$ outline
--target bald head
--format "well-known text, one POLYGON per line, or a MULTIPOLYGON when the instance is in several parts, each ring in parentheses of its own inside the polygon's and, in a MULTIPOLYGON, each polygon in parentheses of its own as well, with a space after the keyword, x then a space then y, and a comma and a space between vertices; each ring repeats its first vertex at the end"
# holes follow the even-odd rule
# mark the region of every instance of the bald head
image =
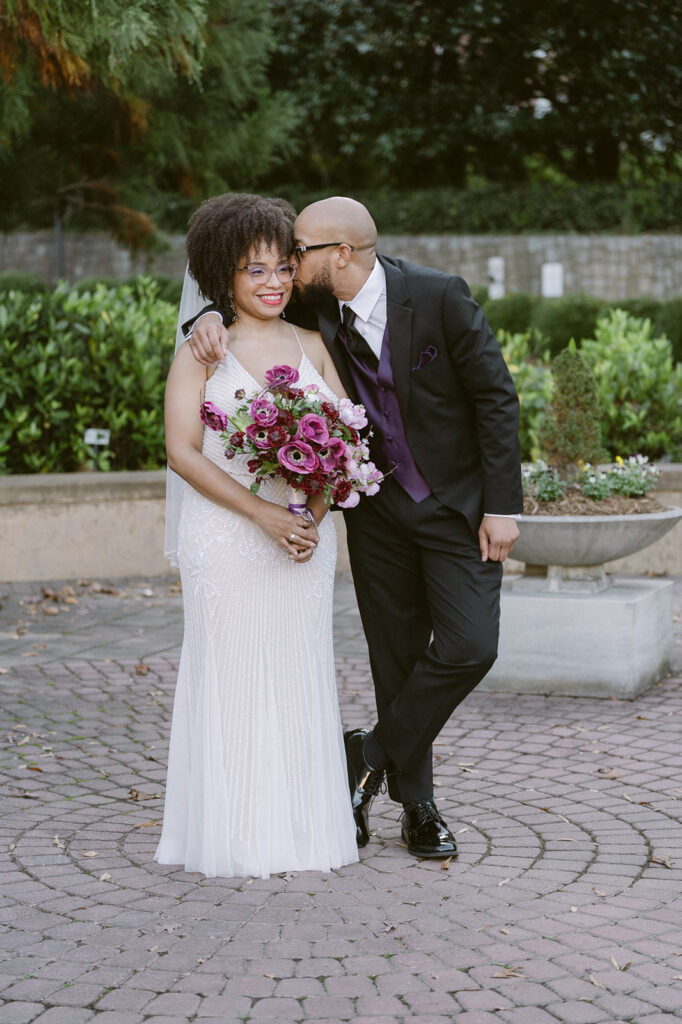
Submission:
POLYGON ((304 208, 298 216, 295 226, 295 236, 314 234, 324 240, 345 241, 359 251, 368 251, 372 258, 376 245, 377 233, 375 224, 368 210, 360 203, 350 197, 331 197, 316 202, 304 208))

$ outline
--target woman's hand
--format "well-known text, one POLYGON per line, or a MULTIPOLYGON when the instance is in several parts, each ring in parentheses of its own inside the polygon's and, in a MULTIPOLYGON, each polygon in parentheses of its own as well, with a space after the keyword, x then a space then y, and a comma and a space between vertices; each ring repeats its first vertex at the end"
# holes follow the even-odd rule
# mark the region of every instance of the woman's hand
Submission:
POLYGON ((282 506, 261 499, 252 519, 269 536, 294 560, 300 562, 309 560, 318 544, 319 536, 315 525, 302 517, 292 513, 282 506))

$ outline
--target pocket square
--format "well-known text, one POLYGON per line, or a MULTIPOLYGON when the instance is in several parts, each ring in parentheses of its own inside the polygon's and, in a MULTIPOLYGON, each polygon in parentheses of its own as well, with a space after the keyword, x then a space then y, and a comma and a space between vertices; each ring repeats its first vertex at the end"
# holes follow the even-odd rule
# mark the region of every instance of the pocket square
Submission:
POLYGON ((425 350, 421 352, 417 365, 411 369, 415 371, 419 370, 433 361, 438 356, 438 349, 434 346, 428 346, 425 350))

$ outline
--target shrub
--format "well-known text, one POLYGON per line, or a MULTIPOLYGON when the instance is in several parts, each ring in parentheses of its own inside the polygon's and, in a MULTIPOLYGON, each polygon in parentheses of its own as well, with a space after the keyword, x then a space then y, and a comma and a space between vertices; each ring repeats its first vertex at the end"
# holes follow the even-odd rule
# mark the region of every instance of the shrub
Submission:
POLYGON ((597 322, 594 338, 582 341, 581 353, 594 371, 601 401, 604 442, 613 455, 642 454, 654 459, 667 455, 677 459, 682 453, 682 409, 680 403, 682 392, 682 364, 673 364, 671 345, 665 337, 654 337, 651 321, 633 317, 623 310, 610 311, 597 322))
POLYGON ((140 287, 144 291, 148 286, 148 282, 152 281, 156 284, 158 299, 178 306, 180 302, 183 281, 163 275, 153 276, 138 275, 122 280, 106 276, 94 276, 82 278, 72 285, 72 289, 80 293, 94 291, 98 286, 103 285, 110 289, 115 289, 125 286, 129 286, 137 297, 140 287))
POLYGON ((576 477, 579 463, 600 461, 604 455, 601 438, 599 394, 595 377, 587 362, 572 343, 553 360, 551 370, 554 387, 551 402, 539 425, 539 442, 542 453, 549 465, 556 467, 559 473, 576 477))
MULTIPOLYGON (((469 233, 477 234, 559 232, 613 232, 633 234, 649 231, 679 231, 679 211, 682 206, 682 181, 639 184, 608 183, 558 184, 547 182, 516 184, 488 183, 481 187, 460 190, 450 187, 401 190, 389 188, 354 192, 355 197, 368 207, 382 235, 469 233)), ((288 199, 298 211, 309 203, 335 194, 345 194, 346 185, 329 181, 322 191, 299 186, 278 186, 276 193, 288 199)), ((179 206, 174 209, 169 207, 158 216, 161 226, 170 231, 184 231, 189 210, 179 206)))
POLYGON ((158 287, 151 281, 139 280, 135 294, 128 284, 111 290, 100 284, 91 292, 80 293, 63 282, 49 295, 28 295, 16 292, 0 297, 0 359, 5 370, 0 381, 0 473, 64 472, 88 468, 91 458, 82 439, 87 427, 108 428, 111 432, 110 449, 97 457, 100 469, 151 469, 164 465, 163 395, 165 379, 172 356, 177 309, 158 300, 158 287))
POLYGON ((0 293, 6 293, 10 291, 19 291, 28 294, 40 293, 47 291, 48 287, 36 274, 11 271, 0 272, 0 293))
POLYGON ((557 299, 543 299, 534 306, 529 323, 548 343, 552 355, 557 356, 573 338, 579 346, 582 339, 593 337, 597 319, 603 309, 603 301, 594 297, 582 295, 567 295, 557 299))
POLYGON ((655 320, 654 331, 655 335, 665 335, 671 343, 674 361, 682 362, 682 295, 660 304, 655 320))
POLYGON ((497 336, 506 362, 514 381, 520 399, 520 440, 522 459, 531 461, 539 457, 538 429, 540 420, 551 398, 552 384, 550 365, 550 357, 548 351, 542 351, 542 340, 528 332, 512 334, 500 329, 497 336))
POLYGON ((486 318, 495 334, 501 330, 512 333, 521 333, 529 331, 531 324, 531 315, 534 307, 538 301, 538 297, 522 292, 517 292, 499 299, 489 299, 484 303, 483 307, 486 318))
POLYGON ((649 319, 654 323, 658 314, 661 305, 661 301, 648 297, 634 297, 632 298, 619 300, 616 302, 609 302, 608 309, 622 309, 632 316, 642 319, 649 319))

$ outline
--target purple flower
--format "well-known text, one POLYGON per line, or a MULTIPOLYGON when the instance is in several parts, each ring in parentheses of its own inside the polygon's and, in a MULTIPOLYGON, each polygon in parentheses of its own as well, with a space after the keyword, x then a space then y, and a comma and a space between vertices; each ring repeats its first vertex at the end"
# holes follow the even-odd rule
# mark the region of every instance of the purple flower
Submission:
POLYGON ((249 424, 245 432, 247 436, 257 448, 266 448, 270 447, 269 428, 257 424, 249 424))
POLYGON ((326 445, 329 440, 329 435, 326 422, 323 417, 313 413, 307 413, 302 416, 298 424, 296 435, 297 440, 301 439, 307 441, 311 441, 321 445, 326 445))
POLYGON ((234 395, 235 399, 240 400, 241 400, 245 397, 245 393, 244 389, 239 389, 237 390, 236 390, 234 395))
POLYGON ((205 401, 200 408, 200 417, 202 422, 213 431, 222 432, 226 430, 228 425, 228 416, 213 403, 209 401, 205 401))
POLYGON ((339 403, 338 411, 339 417, 344 424, 355 429, 360 429, 367 425, 367 419, 364 406, 360 404, 354 405, 350 399, 342 398, 339 403))
POLYGON ((253 400, 250 409, 250 413, 256 423, 262 426, 272 426, 277 422, 278 412, 277 407, 265 398, 258 397, 253 400))
POLYGON ((434 346, 430 345, 425 350, 420 353, 419 359, 417 365, 413 367, 413 371, 417 371, 432 362, 438 356, 438 349, 434 346))
POLYGON ((273 367, 265 373, 265 379, 268 384, 272 386, 279 385, 285 385, 289 386, 299 380, 299 374, 298 370, 284 364, 273 367))
POLYGON ((317 454, 323 471, 327 473, 335 469, 346 452, 346 444, 341 438, 331 438, 327 444, 318 450, 317 454))
POLYGON ((294 472, 307 474, 312 472, 318 467, 318 459, 314 451, 309 445, 302 441, 295 440, 279 448, 277 455, 278 460, 283 467, 294 472))

